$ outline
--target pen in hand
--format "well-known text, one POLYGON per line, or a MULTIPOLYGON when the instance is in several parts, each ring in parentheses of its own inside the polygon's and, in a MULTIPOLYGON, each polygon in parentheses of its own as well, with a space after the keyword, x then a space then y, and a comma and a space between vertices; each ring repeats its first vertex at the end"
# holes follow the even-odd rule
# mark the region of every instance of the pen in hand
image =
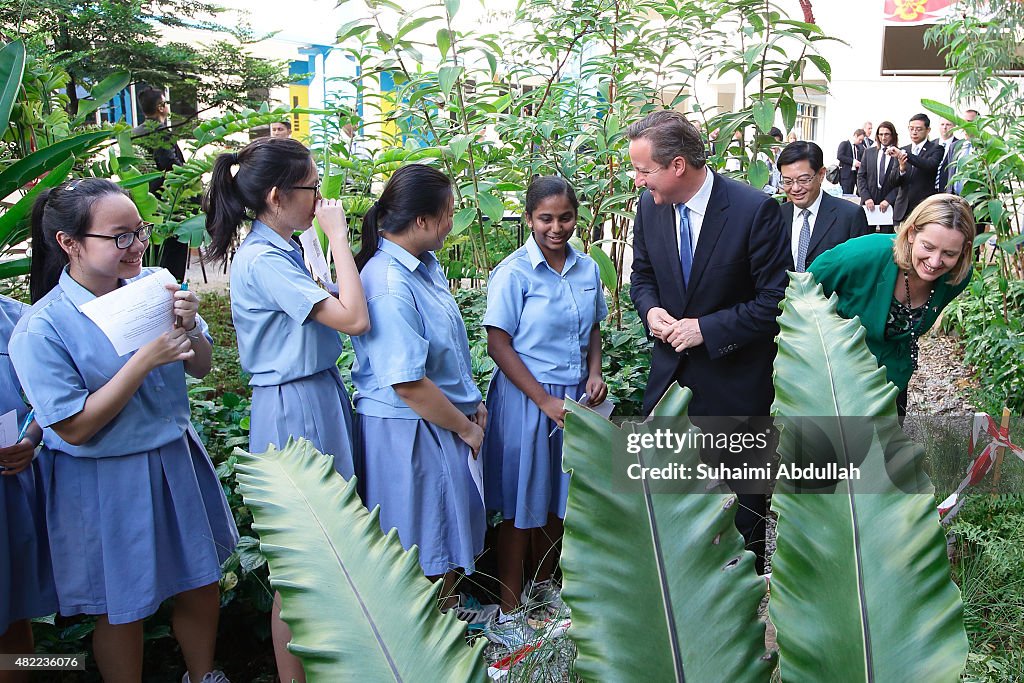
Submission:
POLYGON ((26 416, 23 422, 20 430, 16 440, 15 439, 15 444, 19 443, 25 438, 28 429, 31 423, 34 418, 34 410, 33 408, 26 416))
MULTIPOLYGON (((175 316, 175 327, 180 328, 184 326, 183 319, 179 316, 175 316)), ((180 291, 188 291, 189 289, 187 280, 181 283, 180 287, 180 291)), ((172 300, 172 306, 173 304, 173 298, 172 300)))

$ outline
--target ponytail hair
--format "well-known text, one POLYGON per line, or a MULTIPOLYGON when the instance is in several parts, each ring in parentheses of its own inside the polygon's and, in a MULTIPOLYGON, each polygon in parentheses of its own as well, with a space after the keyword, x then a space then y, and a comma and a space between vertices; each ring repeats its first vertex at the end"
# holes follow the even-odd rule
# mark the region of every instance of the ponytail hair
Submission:
POLYGON ((63 232, 77 240, 90 230, 92 208, 95 202, 106 195, 117 194, 129 196, 126 190, 110 180, 99 178, 70 180, 40 193, 34 202, 31 215, 31 234, 32 256, 30 275, 30 298, 34 304, 57 285, 62 271, 69 262, 68 255, 55 239, 58 232, 63 232))
POLYGON ((355 258, 356 267, 361 270, 376 252, 379 236, 383 234, 402 234, 413 226, 417 218, 424 216, 435 217, 448 210, 448 203, 452 196, 452 181, 442 172, 430 166, 414 163, 399 168, 387 182, 378 201, 373 204, 363 219, 360 251, 355 258))
POLYGON ((288 194, 292 186, 302 182, 310 173, 311 157, 309 150, 301 143, 291 138, 259 138, 237 152, 221 154, 215 160, 211 182, 201 203, 206 214, 206 228, 212 241, 206 257, 211 261, 224 260, 237 239, 239 229, 243 221, 255 219, 267 209, 267 194, 276 186, 281 193, 288 194), (236 165, 237 171, 231 172, 236 165))

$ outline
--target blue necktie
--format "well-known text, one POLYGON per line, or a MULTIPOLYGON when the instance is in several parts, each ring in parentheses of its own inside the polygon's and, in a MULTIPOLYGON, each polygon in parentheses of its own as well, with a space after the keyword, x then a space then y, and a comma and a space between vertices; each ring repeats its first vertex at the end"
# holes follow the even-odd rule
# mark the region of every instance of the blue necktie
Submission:
POLYGON ((690 230, 690 223, 688 215, 688 207, 684 204, 679 204, 677 208, 679 215, 679 237, 680 259, 684 285, 687 285, 691 271, 693 258, 692 251, 692 242, 690 230))

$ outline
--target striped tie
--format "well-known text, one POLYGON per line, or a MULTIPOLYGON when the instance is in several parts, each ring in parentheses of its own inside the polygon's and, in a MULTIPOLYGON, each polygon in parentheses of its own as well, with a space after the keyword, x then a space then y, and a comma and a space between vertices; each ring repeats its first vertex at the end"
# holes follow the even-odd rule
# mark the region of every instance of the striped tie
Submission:
POLYGON ((803 209, 800 215, 804 219, 800 230, 796 263, 796 272, 806 272, 806 262, 811 234, 809 223, 809 217, 810 213, 808 209, 803 209))

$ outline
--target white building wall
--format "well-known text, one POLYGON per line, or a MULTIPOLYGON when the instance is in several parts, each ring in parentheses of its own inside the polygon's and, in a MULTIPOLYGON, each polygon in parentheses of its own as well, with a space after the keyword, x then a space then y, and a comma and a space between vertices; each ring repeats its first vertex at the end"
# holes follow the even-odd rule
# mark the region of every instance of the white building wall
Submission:
MULTIPOLYGON (((924 98, 950 102, 950 80, 942 76, 881 76, 881 67, 883 36, 882 0, 857 0, 842 2, 820 0, 814 3, 815 18, 825 34, 841 38, 848 46, 837 42, 823 43, 822 53, 832 66, 830 92, 824 99, 824 115, 817 142, 824 149, 827 161, 834 161, 838 144, 869 119, 876 125, 883 120, 889 120, 896 126, 901 145, 909 143, 908 124, 910 116, 925 111, 919 102, 924 98)), ((932 121, 932 137, 939 135, 935 117, 929 114, 932 121)))

